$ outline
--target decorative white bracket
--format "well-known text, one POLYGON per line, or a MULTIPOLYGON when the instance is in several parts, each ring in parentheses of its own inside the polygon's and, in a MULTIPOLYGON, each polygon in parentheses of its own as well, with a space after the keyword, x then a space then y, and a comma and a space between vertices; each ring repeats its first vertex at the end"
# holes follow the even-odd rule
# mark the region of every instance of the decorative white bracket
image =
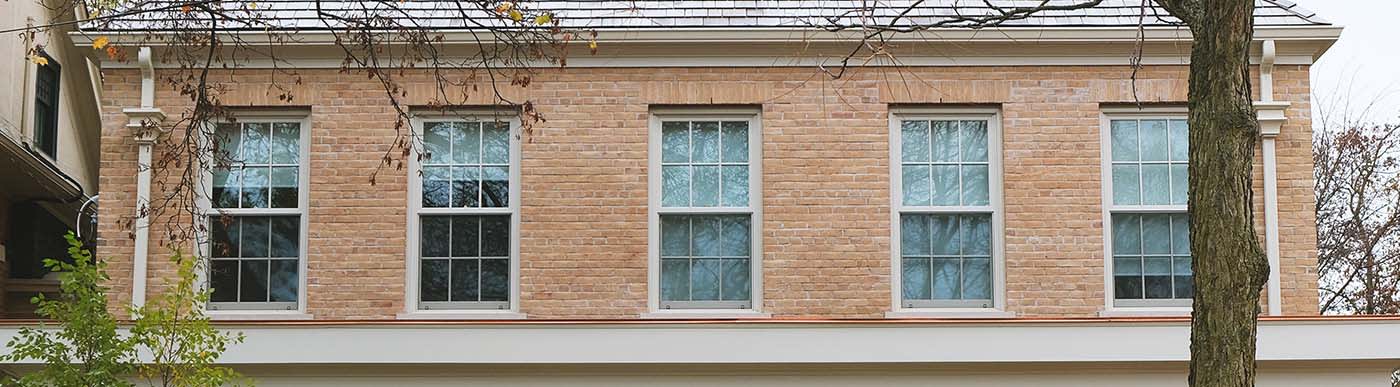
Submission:
POLYGON ((1260 126, 1260 134, 1266 138, 1275 138, 1280 134, 1282 125, 1287 119, 1285 115, 1287 108, 1291 106, 1291 102, 1273 102, 1255 101, 1254 106, 1258 115, 1257 119, 1260 126))

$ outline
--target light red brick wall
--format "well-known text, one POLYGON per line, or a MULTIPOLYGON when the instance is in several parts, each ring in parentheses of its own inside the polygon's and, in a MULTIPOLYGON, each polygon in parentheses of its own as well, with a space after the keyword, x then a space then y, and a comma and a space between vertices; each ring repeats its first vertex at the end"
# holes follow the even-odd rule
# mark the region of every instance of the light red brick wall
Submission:
MULTIPOLYGON (((1187 89, 1185 67, 1149 67, 1140 71, 1134 99, 1130 68, 1122 66, 1064 67, 954 67, 862 70, 834 82, 808 68, 677 68, 627 69, 579 68, 540 70, 527 89, 506 88, 509 97, 531 100, 549 122, 539 124, 523 143, 520 306, 532 319, 636 318, 647 309, 647 143, 649 105, 761 104, 763 132, 763 309, 777 317, 877 318, 890 308, 890 198, 888 109, 891 104, 995 104, 1003 110, 1008 310, 1029 317, 1094 316, 1104 304, 1104 264, 1099 113, 1101 104, 1184 103, 1187 89)), ((393 141, 395 116, 378 84, 361 75, 323 69, 299 71, 304 81, 291 104, 312 108, 307 311, 318 319, 393 319, 403 308, 408 171, 376 168, 393 141)), ((1278 149, 1285 310, 1290 314, 1316 314, 1308 103, 1307 66, 1279 66, 1279 99, 1294 101, 1278 149)), ((139 103, 139 74, 134 70, 107 70, 101 180, 103 195, 99 255, 110 258, 115 298, 130 300, 131 239, 119 221, 133 214, 136 151, 119 110, 139 103)), ((241 71, 223 100, 227 105, 286 106, 267 90, 267 71, 241 71)), ((423 77, 408 79, 408 104, 426 104, 436 91, 423 77)), ((174 117, 184 111, 188 99, 161 88, 156 104, 174 117)), ((170 272, 161 246, 152 249, 152 276, 170 272)), ((471 103, 493 103, 484 86, 471 103)))

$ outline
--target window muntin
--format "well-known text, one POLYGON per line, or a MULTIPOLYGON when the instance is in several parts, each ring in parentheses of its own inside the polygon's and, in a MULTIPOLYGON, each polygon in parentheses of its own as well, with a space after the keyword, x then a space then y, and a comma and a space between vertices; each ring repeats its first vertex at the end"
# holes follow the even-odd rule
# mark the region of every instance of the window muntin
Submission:
POLYGON ((894 131, 896 170, 892 180, 899 195, 895 199, 898 246, 895 254, 899 280, 896 287, 897 300, 901 308, 927 308, 950 307, 992 308, 998 291, 997 225, 994 186, 999 179, 994 165, 997 149, 991 126, 993 114, 964 116, 942 115, 919 116, 915 115, 896 116, 894 131))
POLYGON ((1110 118, 1107 123, 1109 195, 1108 248, 1111 258, 1108 262, 1112 288, 1113 306, 1128 307, 1189 306, 1193 291, 1187 208, 1187 173, 1189 142, 1187 121, 1181 117, 1128 116, 1110 118))
POLYGON ((208 281, 212 292, 208 307, 213 310, 240 309, 296 310, 300 302, 304 225, 303 184, 304 142, 303 123, 299 121, 268 119, 244 119, 216 125, 215 135, 219 151, 229 159, 213 167, 210 199, 208 259, 209 263, 208 281))
POLYGON ((413 221, 417 223, 416 254, 416 304, 418 310, 511 309, 513 296, 514 216, 513 179, 516 160, 511 123, 494 119, 444 118, 423 120, 420 131, 424 154, 419 164, 418 197, 413 199, 418 209, 413 221))
POLYGON ((34 142, 38 149, 50 157, 56 157, 59 110, 59 98, 61 87, 61 68, 57 60, 47 55, 40 53, 48 60, 47 64, 37 66, 35 97, 35 125, 34 142))
POLYGON ((653 158, 655 172, 652 189, 659 193, 655 197, 656 259, 653 263, 656 275, 657 305, 658 309, 753 309, 758 270, 754 254, 756 250, 756 168, 758 149, 756 120, 751 116, 719 116, 699 114, 691 116, 659 116, 653 134, 659 143, 653 158))

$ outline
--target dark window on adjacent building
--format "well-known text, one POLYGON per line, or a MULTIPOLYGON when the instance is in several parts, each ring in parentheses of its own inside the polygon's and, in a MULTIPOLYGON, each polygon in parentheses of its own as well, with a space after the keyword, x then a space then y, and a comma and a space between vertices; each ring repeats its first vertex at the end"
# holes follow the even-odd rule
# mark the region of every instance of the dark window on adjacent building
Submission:
POLYGON ((35 99, 35 127, 34 142, 40 150, 51 157, 56 157, 60 82, 61 67, 57 61, 47 55, 43 55, 49 62, 44 65, 38 65, 35 99))
POLYGON ((51 271, 43 265, 43 259, 55 259, 72 263, 67 253, 67 244, 63 235, 72 230, 67 225, 50 213, 37 205, 30 203, 14 205, 10 211, 9 240, 5 242, 6 257, 9 262, 9 277, 23 279, 40 279, 46 277, 51 271))

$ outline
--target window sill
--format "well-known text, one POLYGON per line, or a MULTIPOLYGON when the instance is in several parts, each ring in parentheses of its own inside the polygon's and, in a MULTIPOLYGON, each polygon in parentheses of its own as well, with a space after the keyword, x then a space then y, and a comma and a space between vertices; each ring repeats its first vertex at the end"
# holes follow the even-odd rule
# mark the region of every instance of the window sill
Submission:
POLYGON ((753 310, 720 310, 708 309, 682 310, 672 309, 670 310, 661 310, 643 313, 639 317, 643 319, 766 319, 772 317, 771 313, 766 313, 753 310))
POLYGON ((903 309, 886 312, 885 317, 891 319, 997 319, 1016 318, 1015 312, 1009 312, 997 309, 983 308, 967 308, 963 309, 955 308, 929 308, 927 309, 903 309))
POLYGON ((1110 307, 1098 312, 1099 317, 1189 317, 1192 312, 1192 307, 1110 307))
POLYGON ((206 311, 206 315, 213 321, 239 321, 280 320, 312 320, 315 318, 310 314, 305 313, 298 311, 273 311, 251 310, 234 311, 226 310, 218 311, 206 311))
POLYGON ((527 314, 506 310, 419 310, 410 312, 400 313, 395 316, 399 320, 522 320, 527 318, 527 314))

